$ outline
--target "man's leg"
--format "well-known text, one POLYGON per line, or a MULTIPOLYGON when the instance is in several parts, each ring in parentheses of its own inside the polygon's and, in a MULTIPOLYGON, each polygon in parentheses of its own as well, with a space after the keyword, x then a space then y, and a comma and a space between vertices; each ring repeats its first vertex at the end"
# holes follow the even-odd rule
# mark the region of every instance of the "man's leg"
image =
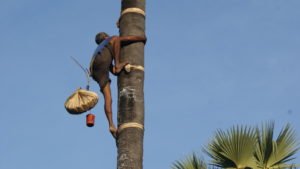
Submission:
POLYGON ((114 37, 113 40, 114 58, 115 66, 113 68, 113 73, 116 74, 120 72, 124 67, 125 65, 126 67, 127 62, 123 63, 120 63, 120 57, 121 43, 124 42, 130 43, 131 42, 141 42, 146 43, 146 37, 134 36, 125 36, 121 37, 114 37))
POLYGON ((102 91, 104 98, 104 108, 105 112, 109 125, 109 130, 113 136, 115 138, 116 138, 117 130, 113 122, 112 113, 112 99, 111 94, 110 83, 108 82, 102 90, 102 91))
POLYGON ((113 45, 114 53, 113 58, 114 56, 114 61, 115 65, 113 67, 113 74, 117 74, 123 69, 126 64, 129 64, 126 62, 120 63, 120 54, 121 46, 121 42, 119 37, 117 37, 113 39, 113 45))

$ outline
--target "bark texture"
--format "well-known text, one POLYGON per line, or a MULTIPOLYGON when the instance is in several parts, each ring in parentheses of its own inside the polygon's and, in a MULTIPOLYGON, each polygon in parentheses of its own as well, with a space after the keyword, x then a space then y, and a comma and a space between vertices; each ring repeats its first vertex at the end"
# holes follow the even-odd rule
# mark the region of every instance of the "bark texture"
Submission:
MULTIPOLYGON (((126 123, 135 122, 144 125, 144 72, 139 70, 134 70, 129 73, 122 71, 118 78, 118 126, 126 123)), ((118 150, 117 169, 143 169, 143 145, 144 131, 139 128, 127 128, 118 133, 117 144, 118 150)), ((120 36, 126 36, 130 35, 139 36, 145 36, 145 18, 143 15, 136 13, 127 13, 120 18, 120 36)), ((134 43, 122 47, 120 62, 127 62, 133 65, 139 65, 144 66, 144 43, 140 42, 134 43)), ((128 8, 139 8, 145 11, 145 0, 122 0, 121 10, 124 10, 128 8)))

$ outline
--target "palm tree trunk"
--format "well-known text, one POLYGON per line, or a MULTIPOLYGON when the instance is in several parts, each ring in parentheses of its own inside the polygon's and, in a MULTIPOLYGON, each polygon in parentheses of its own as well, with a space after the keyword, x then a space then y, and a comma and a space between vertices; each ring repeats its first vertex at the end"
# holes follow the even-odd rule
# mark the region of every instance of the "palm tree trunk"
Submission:
MULTIPOLYGON (((117 139, 118 154, 117 169, 143 169, 143 144, 144 132, 143 128, 144 124, 144 91, 143 93, 144 85, 144 71, 138 70, 133 70, 129 73, 122 72, 118 77, 118 123, 119 131, 117 139)), ((120 24, 120 36, 127 36, 131 35, 136 36, 145 36, 145 16, 139 13, 134 12, 130 12, 121 16, 119 24, 120 24)), ((133 43, 122 47, 121 54, 121 62, 127 62, 133 65, 144 66, 144 43, 139 42, 137 43, 133 43)), ((128 8, 140 9, 145 12, 145 0, 122 0, 121 10, 123 11, 128 10, 128 8)))

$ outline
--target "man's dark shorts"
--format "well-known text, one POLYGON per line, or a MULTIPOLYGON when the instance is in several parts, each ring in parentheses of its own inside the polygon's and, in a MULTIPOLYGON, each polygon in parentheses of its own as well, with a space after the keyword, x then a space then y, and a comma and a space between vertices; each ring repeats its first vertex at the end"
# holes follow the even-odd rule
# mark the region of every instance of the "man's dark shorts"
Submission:
POLYGON ((92 73, 91 75, 94 80, 98 83, 102 91, 106 84, 111 82, 110 78, 109 77, 109 70, 111 69, 112 63, 112 55, 108 47, 105 47, 101 53, 101 54, 98 53, 95 58, 95 59, 93 63, 92 70, 93 68, 92 73))

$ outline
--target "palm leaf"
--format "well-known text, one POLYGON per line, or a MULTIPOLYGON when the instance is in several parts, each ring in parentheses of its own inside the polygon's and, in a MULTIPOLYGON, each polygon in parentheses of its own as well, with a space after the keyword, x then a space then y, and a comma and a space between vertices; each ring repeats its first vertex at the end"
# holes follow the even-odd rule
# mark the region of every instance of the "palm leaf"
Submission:
POLYGON ((186 160, 177 161, 172 165, 172 169, 207 169, 207 166, 205 162, 198 157, 197 156, 194 152, 193 155, 185 159, 186 160))
POLYGON ((275 147, 271 157, 270 158, 268 163, 270 167, 277 167, 281 165, 286 164, 286 162, 288 162, 294 159, 294 157, 293 157, 299 149, 298 144, 296 139, 294 130, 291 128, 290 124, 287 124, 281 131, 276 140, 277 141, 273 143, 277 146, 273 146, 275 147))
POLYGON ((226 168, 242 168, 251 167, 251 168, 255 167, 255 161, 253 157, 254 149, 256 143, 255 130, 250 127, 236 126, 225 132, 219 129, 216 133, 215 138, 207 147, 204 151, 206 153, 212 158, 212 165, 219 167, 226 168))
POLYGON ((294 159, 293 157, 299 149, 296 139, 295 134, 290 125, 288 124, 282 129, 277 138, 274 142, 273 138, 274 126, 274 122, 271 122, 266 124, 266 125, 262 127, 261 131, 257 128, 256 130, 258 143, 256 147, 256 151, 254 155, 257 161, 257 164, 258 168, 290 168, 292 165, 285 164, 288 162, 294 159))
POLYGON ((261 130, 257 126, 256 131, 256 135, 257 139, 256 150, 254 154, 254 156, 256 159, 258 168, 265 168, 272 153, 275 146, 273 141, 274 123, 267 123, 266 125, 262 126, 261 130))

